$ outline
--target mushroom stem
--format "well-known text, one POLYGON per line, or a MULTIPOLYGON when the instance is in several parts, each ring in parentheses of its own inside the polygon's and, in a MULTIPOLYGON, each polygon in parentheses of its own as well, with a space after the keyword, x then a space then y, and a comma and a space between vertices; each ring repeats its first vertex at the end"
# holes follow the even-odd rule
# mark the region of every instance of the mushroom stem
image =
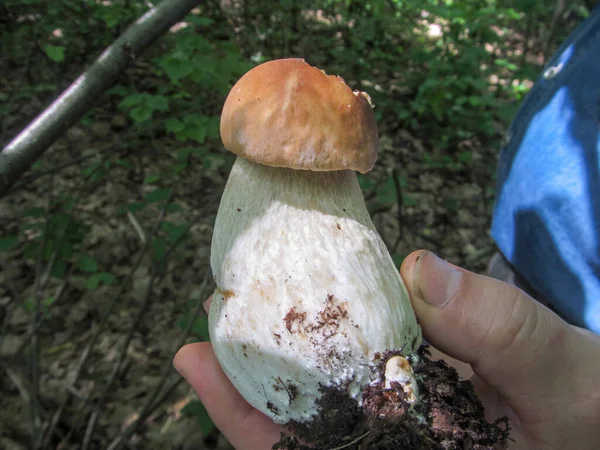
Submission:
POLYGON ((371 382, 379 353, 404 348, 409 355, 420 346, 421 334, 403 282, 382 240, 370 219, 355 173, 349 170, 320 172, 270 167, 238 157, 233 167, 219 207, 212 243, 211 265, 217 286, 210 309, 210 333, 215 352, 223 368, 235 386, 252 405, 279 422, 308 419, 317 412, 315 402, 320 396, 320 386, 340 386, 359 400, 362 388, 371 382))

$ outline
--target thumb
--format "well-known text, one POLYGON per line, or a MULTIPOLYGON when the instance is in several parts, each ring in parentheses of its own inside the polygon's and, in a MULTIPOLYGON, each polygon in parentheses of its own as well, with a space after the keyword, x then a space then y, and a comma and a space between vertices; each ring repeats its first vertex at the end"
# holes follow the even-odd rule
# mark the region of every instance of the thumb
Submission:
POLYGON ((457 359, 470 364, 477 375, 511 404, 527 405, 528 400, 537 400, 553 392, 552 385, 563 378, 568 379, 566 371, 568 355, 564 355, 570 328, 558 316, 516 287, 488 277, 472 273, 447 263, 432 253, 425 251, 417 251, 408 256, 402 264, 401 273, 409 291, 412 304, 427 340, 436 348, 457 359))

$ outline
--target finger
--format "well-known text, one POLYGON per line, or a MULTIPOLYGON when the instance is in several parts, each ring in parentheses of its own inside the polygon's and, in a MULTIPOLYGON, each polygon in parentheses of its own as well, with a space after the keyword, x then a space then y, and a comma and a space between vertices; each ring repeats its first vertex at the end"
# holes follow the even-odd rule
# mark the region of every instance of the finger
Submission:
POLYGON ((212 300, 212 296, 211 294, 203 303, 203 307, 206 313, 208 314, 210 309, 210 307, 212 300))
POLYGON ((173 363, 177 370, 188 382, 196 392, 200 400, 217 427, 237 450, 253 450, 270 449, 274 443, 278 441, 283 428, 247 403, 229 381, 221 369, 219 364, 209 343, 197 343, 184 346, 175 356, 173 363))
POLYGON ((429 350, 430 354, 433 361, 442 360, 451 367, 455 369, 460 377, 463 379, 470 379, 473 375, 473 371, 470 365, 464 362, 458 360, 440 351, 434 347, 430 345, 429 350))
POLYGON ((402 264, 401 273, 407 285, 413 306, 428 341, 443 352, 462 361, 471 364, 476 374, 511 403, 518 400, 523 407, 529 399, 539 400, 539 396, 547 396, 556 390, 550 385, 567 381, 566 365, 561 367, 569 358, 563 351, 569 328, 560 318, 517 288, 497 280, 475 274, 451 265, 429 252, 417 251, 408 256, 402 264))

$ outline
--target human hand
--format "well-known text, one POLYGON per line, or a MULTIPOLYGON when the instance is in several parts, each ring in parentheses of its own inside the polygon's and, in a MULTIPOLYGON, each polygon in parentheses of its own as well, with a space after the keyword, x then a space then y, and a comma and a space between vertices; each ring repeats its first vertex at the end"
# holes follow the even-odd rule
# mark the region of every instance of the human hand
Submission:
MULTIPOLYGON (((567 324, 549 310, 533 300, 520 290, 505 283, 449 265, 430 253, 419 251, 407 256, 401 268, 401 274, 408 288, 415 311, 428 341, 451 357, 470 364, 476 374, 471 378, 484 404, 489 421, 506 414, 511 421, 512 449, 560 449, 564 448, 591 449, 600 441, 600 392, 598 388, 600 348, 600 337, 567 324)), ((217 426, 237 450, 268 450, 279 438, 284 429, 250 406, 232 386, 222 371, 209 344, 201 343, 184 346, 175 357, 174 364, 195 390, 217 426)))
MULTIPOLYGON (((233 446, 236 450, 261 450, 271 449, 274 444, 280 440, 281 433, 285 431, 283 427, 276 424, 269 418, 246 402, 229 380, 222 370, 214 353, 211 344, 207 342, 185 345, 175 356, 173 362, 174 366, 195 391, 216 426, 233 446)), ((208 314, 211 297, 203 305, 208 314)))
POLYGON ((426 338, 433 346, 452 357, 471 365, 474 374, 471 379, 485 407, 488 421, 506 415, 510 419, 512 443, 510 449, 599 449, 600 442, 600 337, 588 331, 569 325, 548 309, 514 286, 452 266, 429 252, 417 251, 408 256, 402 264, 401 273, 409 291, 412 303, 426 338))

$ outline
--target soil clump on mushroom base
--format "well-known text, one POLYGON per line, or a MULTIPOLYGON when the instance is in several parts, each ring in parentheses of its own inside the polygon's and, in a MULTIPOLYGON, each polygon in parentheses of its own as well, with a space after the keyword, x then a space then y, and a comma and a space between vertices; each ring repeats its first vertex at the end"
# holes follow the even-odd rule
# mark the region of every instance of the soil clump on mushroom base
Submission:
MULTIPOLYGON (((470 381, 461 380, 457 372, 443 361, 431 361, 428 349, 421 347, 417 361, 411 362, 418 383, 420 400, 413 408, 406 400, 406 394, 398 383, 392 383, 392 389, 385 389, 383 381, 366 386, 363 391, 363 403, 362 407, 341 388, 327 387, 322 389, 323 395, 318 402, 319 414, 309 422, 291 422, 288 426, 292 436, 285 436, 272 448, 283 450, 333 450, 400 449, 404 450, 455 449, 491 450, 507 448, 509 436, 508 418, 501 418, 490 424, 484 417, 484 409, 470 381)), ((380 379, 383 380, 385 365, 383 361, 379 367, 380 379)), ((381 359, 385 361, 401 352, 390 352, 381 359)))

